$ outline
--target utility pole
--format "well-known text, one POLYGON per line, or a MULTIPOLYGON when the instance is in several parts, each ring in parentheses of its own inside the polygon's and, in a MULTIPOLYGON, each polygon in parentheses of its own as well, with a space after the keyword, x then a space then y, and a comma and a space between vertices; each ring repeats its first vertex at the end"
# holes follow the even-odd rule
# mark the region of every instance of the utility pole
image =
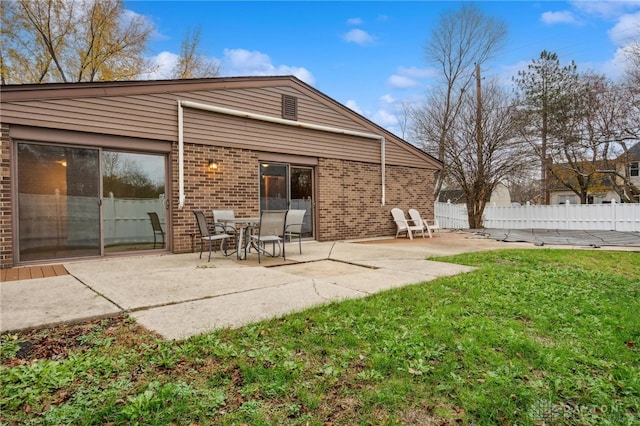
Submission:
MULTIPOLYGON (((476 125, 477 158, 477 184, 475 190, 477 192, 476 199, 480 204, 476 206, 479 212, 484 202, 485 196, 483 187, 485 187, 484 182, 485 178, 484 173, 483 135, 482 126, 482 105, 481 82, 481 75, 480 64, 476 63, 475 71, 476 79, 477 110, 476 125)), ((474 226, 478 227, 479 223, 474 226)))
POLYGON ((481 88, 481 84, 480 65, 476 64, 475 74, 476 76, 476 83, 477 105, 476 131, 477 135, 476 134, 478 153, 478 171, 480 171, 483 157, 483 146, 482 123, 482 107, 481 88))

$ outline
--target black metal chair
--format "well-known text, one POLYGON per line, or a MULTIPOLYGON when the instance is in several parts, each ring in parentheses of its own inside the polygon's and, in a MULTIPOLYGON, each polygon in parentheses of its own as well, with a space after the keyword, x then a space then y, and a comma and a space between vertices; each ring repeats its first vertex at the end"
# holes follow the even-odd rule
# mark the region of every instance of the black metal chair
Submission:
POLYGON ((203 247, 204 241, 208 241, 209 245, 209 256, 208 261, 210 261, 213 244, 213 241, 220 241, 221 250, 225 256, 227 256, 226 243, 226 239, 234 237, 232 235, 225 233, 210 233, 204 212, 200 210, 193 210, 194 216, 195 214, 198 229, 200 236, 200 260, 202 257, 203 247))
POLYGON ((157 237, 159 234, 162 238, 162 247, 166 246, 165 245, 165 233, 161 225, 158 214, 155 212, 147 212, 150 219, 153 230, 154 243, 153 248, 156 248, 157 241, 157 237))

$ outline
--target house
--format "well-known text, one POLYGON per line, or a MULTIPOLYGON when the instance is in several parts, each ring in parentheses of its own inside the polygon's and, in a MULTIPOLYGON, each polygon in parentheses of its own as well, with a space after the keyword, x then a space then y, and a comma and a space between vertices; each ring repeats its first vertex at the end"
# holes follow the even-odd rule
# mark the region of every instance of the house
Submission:
POLYGON ((640 198, 640 142, 631 148, 625 153, 610 161, 583 162, 570 166, 564 162, 552 165, 550 176, 550 204, 581 204, 580 196, 566 185, 570 184, 574 189, 582 188, 578 179, 582 173, 584 179, 589 178, 588 184, 582 183, 586 190, 586 204, 598 204, 614 202, 623 202, 619 193, 624 192, 626 198, 637 202, 640 198), (624 176, 628 176, 628 180, 625 184, 624 176), (573 169, 577 169, 581 173, 576 173, 573 169))
POLYGON ((0 263, 2 267, 72 258, 161 251, 180 253, 192 251, 196 227, 192 210, 233 209, 237 216, 256 216, 264 209, 306 208, 305 238, 323 241, 394 235, 396 229, 389 210, 393 207, 420 209, 426 217, 433 216, 434 174, 443 167, 437 160, 293 76, 147 81, 68 83, 1 86, 1 92, 0 263), (148 212, 157 213, 165 234, 154 245, 154 232, 148 212))
POLYGON ((622 154, 619 159, 623 167, 627 167, 628 171, 629 181, 627 186, 629 191, 629 198, 633 198, 635 202, 640 202, 640 142, 629 149, 626 154, 622 154))
MULTIPOLYGON (((497 206, 502 207, 511 205, 511 198, 509 188, 502 183, 498 183, 492 193, 488 205, 491 206, 497 206)), ((454 204, 461 204, 466 205, 466 198, 463 191, 460 189, 443 188, 440 192, 438 199, 439 202, 448 202, 454 204)))
POLYGON ((572 167, 565 163, 559 163, 551 165, 551 171, 549 174, 550 204, 581 204, 581 197, 566 184, 570 184, 576 190, 585 185, 585 191, 586 204, 597 204, 610 203, 611 201, 620 202, 620 198, 610 180, 610 176, 605 173, 595 172, 595 170, 604 169, 606 166, 602 163, 581 162, 577 166, 584 176, 579 175, 572 167), (588 181, 580 182, 578 178, 585 179, 589 179, 588 181))

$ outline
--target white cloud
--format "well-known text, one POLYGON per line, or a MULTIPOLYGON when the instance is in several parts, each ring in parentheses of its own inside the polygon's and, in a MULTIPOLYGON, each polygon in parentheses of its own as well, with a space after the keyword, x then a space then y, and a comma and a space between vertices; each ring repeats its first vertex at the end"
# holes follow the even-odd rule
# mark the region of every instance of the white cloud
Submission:
POLYGON ((579 0, 570 2, 573 8, 584 14, 602 17, 603 18, 614 18, 628 11, 637 10, 640 5, 640 1, 636 0, 626 1, 589 1, 579 0))
POLYGON ((270 57, 262 52, 254 51, 250 51, 243 49, 224 49, 224 55, 222 60, 221 75, 226 76, 262 76, 285 75, 293 75, 308 84, 315 85, 315 79, 312 73, 306 68, 286 65, 273 65, 270 57))
POLYGON ((418 86, 420 84, 416 80, 409 77, 395 74, 388 78, 387 83, 391 86, 395 88, 409 88, 418 86))
POLYGON ((632 47, 629 45, 617 49, 615 54, 613 58, 609 61, 603 64, 601 72, 605 73, 608 77, 614 80, 621 79, 624 75, 625 71, 629 65, 629 56, 632 51, 632 47))
POLYGON ((387 84, 392 87, 402 89, 411 88, 421 86, 420 80, 425 80, 437 76, 437 72, 432 68, 405 67, 401 66, 397 68, 397 72, 388 78, 387 84))
POLYGON ((387 128, 395 126, 398 124, 398 120, 397 116, 393 113, 383 109, 379 109, 379 110, 375 112, 371 118, 371 120, 380 126, 387 128))
POLYGON ((357 113, 361 115, 364 115, 363 112, 355 100, 350 100, 347 100, 344 105, 346 106, 357 113))
POLYGON ((179 55, 167 51, 163 51, 157 55, 149 58, 155 71, 143 74, 139 77, 144 80, 151 80, 166 79, 170 77, 172 71, 176 65, 179 59, 179 55))
POLYGON ((343 37, 345 41, 363 45, 370 43, 374 41, 374 37, 367 33, 367 32, 360 29, 353 29, 346 33, 343 37))
POLYGON ((640 11, 633 14, 628 14, 620 16, 615 26, 609 30, 608 34, 613 43, 617 46, 623 46, 635 40, 640 40, 640 11))
POLYGON ((386 104, 393 104, 397 101, 393 96, 389 94, 385 94, 379 98, 381 102, 385 103, 386 104))
POLYGON ((407 67, 399 66, 398 69, 398 74, 409 77, 419 79, 423 79, 432 78, 438 75, 437 71, 433 68, 427 68, 407 67))
POLYGON ((544 12, 541 16, 541 22, 548 24, 557 24, 561 23, 574 24, 578 24, 578 21, 572 12, 568 11, 561 11, 557 12, 544 12))
POLYGON ((357 18, 357 17, 355 18, 351 18, 347 20, 347 25, 355 25, 353 26, 361 25, 363 24, 363 20, 361 18, 357 18))

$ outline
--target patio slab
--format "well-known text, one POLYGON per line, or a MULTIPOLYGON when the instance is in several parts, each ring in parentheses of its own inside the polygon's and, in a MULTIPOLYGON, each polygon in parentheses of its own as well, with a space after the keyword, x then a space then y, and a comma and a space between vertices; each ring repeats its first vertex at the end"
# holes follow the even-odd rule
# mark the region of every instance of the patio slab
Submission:
POLYGON ((21 281, 2 282, 0 289, 1 308, 0 313, 0 332, 46 326, 75 320, 82 318, 87 320, 116 314, 122 310, 88 288, 71 276, 66 275, 46 278, 40 278, 21 281))
POLYGON ((167 339, 181 339, 216 329, 228 327, 237 327, 253 322, 284 315, 337 300, 366 296, 368 294, 326 283, 319 283, 313 280, 307 279, 292 283, 240 293, 231 294, 221 297, 156 308, 132 313, 137 322, 167 339))

